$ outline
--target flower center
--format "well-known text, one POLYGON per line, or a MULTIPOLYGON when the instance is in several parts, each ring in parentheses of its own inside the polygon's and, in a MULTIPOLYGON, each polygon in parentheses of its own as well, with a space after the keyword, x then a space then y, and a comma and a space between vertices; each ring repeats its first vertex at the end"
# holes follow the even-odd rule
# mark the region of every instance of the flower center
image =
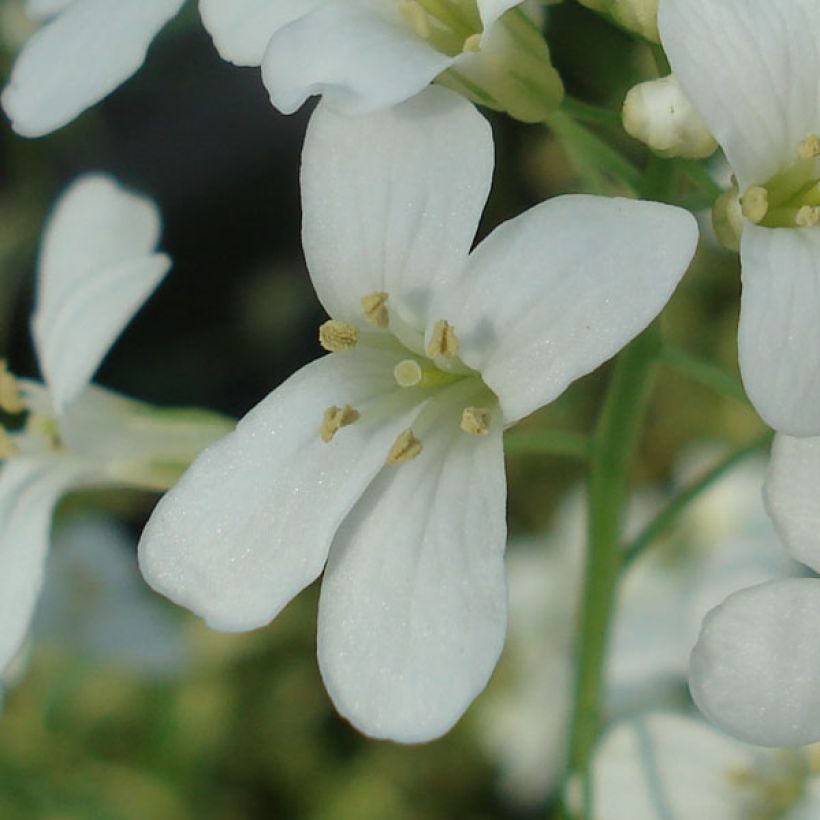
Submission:
POLYGON ((415 34, 426 41, 435 49, 449 56, 455 56, 465 51, 479 51, 482 26, 476 0, 399 0, 399 8, 402 18, 415 34))
POLYGON ((755 185, 748 188, 741 198, 742 213, 750 222, 766 227, 812 227, 820 224, 820 171, 817 160, 820 156, 820 137, 812 133, 802 140, 796 148, 796 160, 790 167, 776 175, 762 185, 755 185))

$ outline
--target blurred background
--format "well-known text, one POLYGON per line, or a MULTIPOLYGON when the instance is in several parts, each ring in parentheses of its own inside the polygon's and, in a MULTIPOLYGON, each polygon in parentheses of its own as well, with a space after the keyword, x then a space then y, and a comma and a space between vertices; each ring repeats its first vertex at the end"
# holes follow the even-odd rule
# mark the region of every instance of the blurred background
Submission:
MULTIPOLYGON (((583 462, 534 451, 521 437, 508 452, 511 595, 514 617, 508 648, 490 685, 448 737, 413 748, 364 739, 337 716, 322 687, 315 659, 316 585, 301 595, 268 628, 244 635, 219 635, 147 591, 137 575, 134 551, 139 531, 157 498, 133 492, 79 493, 63 501, 56 517, 52 576, 30 645, 7 682, 0 728, 0 817, 125 819, 336 818, 545 818, 555 800, 571 697, 567 682, 583 526, 583 462)), ((173 271, 114 348, 96 378, 106 386, 160 405, 197 405, 239 417, 296 369, 320 354, 316 329, 325 318, 310 285, 300 248, 299 154, 310 107, 289 118, 271 108, 257 70, 236 68, 220 61, 191 4, 154 42, 144 68, 110 98, 52 136, 30 142, 0 125, 0 340, 12 371, 23 376, 37 375, 28 329, 39 232, 54 198, 69 181, 85 171, 104 170, 158 202, 165 224, 162 246, 174 259, 173 271)), ((691 381, 671 366, 659 368, 635 477, 647 517, 697 465, 759 435, 764 428, 746 404, 691 381)), ((548 41, 570 96, 614 111, 611 122, 592 129, 642 168, 652 168, 645 149, 622 132, 617 113, 629 87, 657 74, 650 48, 575 2, 564 2, 550 9, 548 41)), ((571 139, 491 113, 498 167, 481 233, 553 194, 592 190, 571 139)), ((705 239, 696 262, 661 319, 665 338, 735 374, 739 282, 737 257, 705 239)), ((774 540, 760 516, 727 504, 698 507, 666 540, 665 576, 690 580, 737 527, 762 543, 774 540)), ((604 366, 518 428, 518 436, 556 429, 586 432, 593 426, 608 371, 604 366)), ((626 676, 612 682, 611 714, 637 712, 659 696, 651 652, 636 651, 648 677, 623 654, 626 676)), ((0 0, 0 42, 4 77, 29 28, 18 1, 0 0)), ((685 646, 667 672, 663 698, 685 708, 685 646)), ((682 187, 674 197, 702 209, 709 201, 682 187)), ((759 463, 747 481, 754 506, 763 470, 759 463)), ((687 580, 675 594, 694 600, 696 584, 687 580)), ((624 193, 616 178, 593 193, 624 193)))

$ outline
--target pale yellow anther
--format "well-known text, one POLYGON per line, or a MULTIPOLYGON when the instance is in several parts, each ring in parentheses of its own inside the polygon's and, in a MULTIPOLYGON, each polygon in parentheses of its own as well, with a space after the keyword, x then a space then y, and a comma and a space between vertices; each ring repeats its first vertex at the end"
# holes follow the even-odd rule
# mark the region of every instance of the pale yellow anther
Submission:
POLYGON ((437 320, 434 326, 432 334, 426 349, 427 355, 432 358, 436 356, 441 356, 445 358, 451 358, 457 355, 459 350, 459 343, 452 326, 445 320, 437 320))
POLYGON ((357 421, 360 416, 359 412, 349 405, 345 405, 344 407, 332 406, 326 409, 324 413, 320 430, 320 435, 323 442, 330 442, 338 431, 343 427, 347 426, 357 421))
POLYGON ((398 363, 394 369, 394 377, 397 384, 402 387, 412 387, 417 385, 422 381, 423 373, 422 369, 416 360, 407 359, 398 363))
POLYGON ((752 186, 746 191, 741 199, 741 206, 743 215, 752 223, 757 224, 764 219, 768 211, 768 193, 767 189, 759 186, 752 186))
POLYGON ((5 459, 14 455, 18 452, 17 446, 4 428, 0 426, 0 459, 5 459))
POLYGON ((389 324, 389 315, 386 303, 389 297, 388 293, 384 292, 374 292, 361 298, 361 303, 366 320, 371 324, 380 328, 387 328, 389 324))
POLYGON ((407 429, 398 436, 391 449, 387 457, 386 463, 394 465, 402 464, 411 460, 420 454, 423 448, 420 440, 416 438, 412 431, 413 430, 407 429))
POLYGON ((487 409, 470 406, 463 409, 462 418, 460 424, 460 429, 469 434, 478 436, 487 434, 491 421, 491 414, 487 409))
POLYGON ((811 159, 820 156, 820 137, 816 134, 810 133, 797 145, 797 154, 800 159, 811 159))
POLYGON ((399 4, 399 10, 402 17, 405 22, 413 31, 418 36, 423 39, 428 39, 431 34, 430 20, 426 11, 417 0, 402 0, 399 4))
POLYGON ((462 52, 479 52, 481 48, 481 33, 475 33, 465 39, 462 48, 462 52))
POLYGON ((343 352, 354 348, 358 341, 358 330, 355 325, 341 321, 333 320, 328 320, 319 327, 319 342, 324 349, 331 352, 343 352))
POLYGON ((795 224, 799 227, 812 227, 820 224, 820 207, 806 205, 800 208, 795 217, 795 224))
POLYGON ((13 414, 22 412, 25 408, 25 404, 22 399, 20 392, 19 386, 16 379, 9 371, 5 360, 0 359, 0 409, 8 413, 13 414))

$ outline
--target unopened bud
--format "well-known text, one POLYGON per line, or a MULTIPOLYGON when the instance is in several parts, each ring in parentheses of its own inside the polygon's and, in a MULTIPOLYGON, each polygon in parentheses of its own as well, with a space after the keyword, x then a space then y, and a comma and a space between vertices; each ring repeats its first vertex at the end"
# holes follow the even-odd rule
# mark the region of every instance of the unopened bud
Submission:
POLYGON ((658 0, 614 0, 611 13, 615 20, 626 28, 655 43, 660 41, 657 22, 658 14, 658 0))

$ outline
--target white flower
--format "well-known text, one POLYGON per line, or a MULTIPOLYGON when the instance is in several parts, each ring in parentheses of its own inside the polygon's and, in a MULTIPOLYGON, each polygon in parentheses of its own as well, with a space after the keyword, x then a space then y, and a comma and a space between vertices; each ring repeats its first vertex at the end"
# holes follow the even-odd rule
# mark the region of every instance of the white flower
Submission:
POLYGON ((814 0, 661 0, 659 12, 660 35, 677 79, 723 149, 738 180, 746 222, 740 244, 743 281, 739 335, 740 363, 746 390, 762 417, 778 431, 800 436, 820 434, 820 268, 820 159, 820 51, 820 5, 814 0))
POLYGON ((476 101, 508 112, 525 121, 541 121, 560 101, 563 91, 559 76, 551 66, 549 52, 538 29, 543 10, 535 3, 518 0, 276 0, 200 0, 200 14, 222 57, 240 65, 262 65, 263 80, 276 107, 286 113, 294 112, 310 95, 319 94, 344 113, 360 113, 390 106, 413 96, 437 78, 476 101))
POLYGON ((113 91, 142 65, 149 45, 158 32, 180 9, 185 0, 28 0, 26 8, 30 16, 46 20, 43 26, 31 36, 14 64, 8 83, 2 94, 2 104, 16 131, 23 136, 34 137, 41 136, 63 126, 113 91))
POLYGON ((150 584, 221 630, 248 630, 268 623, 295 594, 325 570, 319 614, 318 651, 323 679, 339 711, 367 734, 411 742, 445 733, 485 684, 501 649, 505 633, 503 429, 558 396, 570 382, 595 368, 650 322, 669 297, 696 247, 696 231, 690 214, 658 204, 581 196, 554 199, 499 227, 468 255, 490 184, 494 152, 489 126, 469 103, 436 86, 395 109, 360 118, 347 118, 320 104, 308 128, 302 164, 303 240, 313 284, 330 317, 319 336, 331 354, 303 368, 249 413, 230 436, 207 449, 156 509, 140 541, 141 565, 150 584))
POLYGON ((15 422, 15 429, 0 429, 0 518, 0 671, 11 661, 24 639, 42 582, 53 508, 60 496, 70 489, 93 486, 128 486, 164 490, 196 452, 225 429, 206 413, 200 417, 173 411, 161 411, 87 383, 115 339, 167 272, 171 260, 154 251, 161 229, 156 208, 144 198, 125 192, 106 177, 88 176, 74 183, 58 202, 45 231, 40 255, 36 310, 32 323, 35 346, 46 384, 15 379, 3 366, 0 370, 0 408, 15 422))
POLYGON ((655 712, 618 724, 608 731, 596 749, 592 764, 593 796, 596 820, 665 820, 673 817, 677 820, 748 820, 753 817, 762 820, 808 820, 820 816, 820 783, 817 748, 776 751, 756 749, 725 736, 697 719, 674 713, 655 712))

